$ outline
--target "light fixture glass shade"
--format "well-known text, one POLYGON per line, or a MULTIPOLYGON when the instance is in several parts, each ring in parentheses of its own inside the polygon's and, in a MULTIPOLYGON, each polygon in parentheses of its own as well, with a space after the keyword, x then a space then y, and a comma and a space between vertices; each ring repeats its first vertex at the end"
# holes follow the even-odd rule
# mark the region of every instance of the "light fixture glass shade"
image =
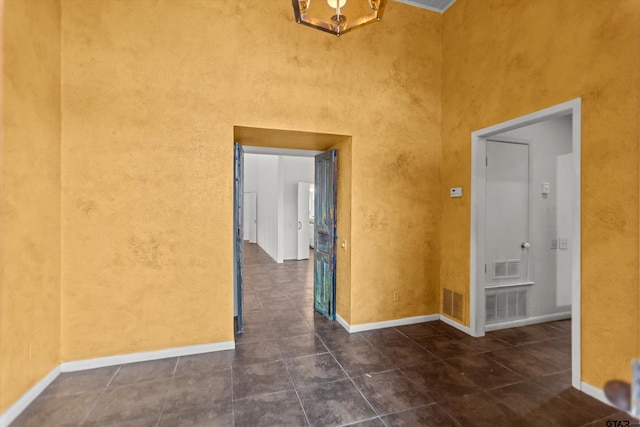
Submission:
POLYGON ((356 28, 366 24, 379 21, 383 15, 387 0, 292 0, 295 17, 298 23, 330 33, 339 36, 356 28), (340 6, 339 15, 337 15, 337 2, 340 1, 340 6))

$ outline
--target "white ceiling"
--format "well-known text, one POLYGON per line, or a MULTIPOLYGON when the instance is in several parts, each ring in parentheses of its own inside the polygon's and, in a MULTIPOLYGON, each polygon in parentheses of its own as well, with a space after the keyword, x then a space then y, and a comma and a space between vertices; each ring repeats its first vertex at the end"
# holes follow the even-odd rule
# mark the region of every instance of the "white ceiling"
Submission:
POLYGON ((441 13, 447 10, 456 0, 395 0, 398 2, 404 3, 410 5, 426 9, 441 13))

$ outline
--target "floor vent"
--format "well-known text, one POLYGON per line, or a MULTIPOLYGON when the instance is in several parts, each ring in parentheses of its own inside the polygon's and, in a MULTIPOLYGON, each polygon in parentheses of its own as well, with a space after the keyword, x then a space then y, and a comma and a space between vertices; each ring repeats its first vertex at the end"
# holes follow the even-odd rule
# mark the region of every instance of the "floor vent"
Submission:
POLYGON ((528 317, 527 302, 527 289, 500 289, 498 290, 487 290, 486 297, 486 324, 506 321, 528 317))
POLYGON ((464 322, 464 294, 457 292, 444 288, 443 291, 443 308, 442 310, 444 314, 462 322, 464 322))

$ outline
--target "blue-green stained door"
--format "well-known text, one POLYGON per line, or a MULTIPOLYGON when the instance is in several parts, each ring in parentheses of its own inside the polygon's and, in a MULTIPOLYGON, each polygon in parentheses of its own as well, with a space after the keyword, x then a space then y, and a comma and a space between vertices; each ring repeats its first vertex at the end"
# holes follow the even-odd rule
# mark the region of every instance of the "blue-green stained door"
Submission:
POLYGON ((335 320, 336 290, 336 237, 337 171, 337 150, 332 150, 315 157, 315 234, 314 257, 315 261, 314 270, 314 309, 329 319, 335 320))
POLYGON ((243 186, 243 175, 244 171, 243 156, 243 149, 240 143, 235 143, 234 168, 234 301, 235 333, 243 333, 243 199, 244 195, 243 186))

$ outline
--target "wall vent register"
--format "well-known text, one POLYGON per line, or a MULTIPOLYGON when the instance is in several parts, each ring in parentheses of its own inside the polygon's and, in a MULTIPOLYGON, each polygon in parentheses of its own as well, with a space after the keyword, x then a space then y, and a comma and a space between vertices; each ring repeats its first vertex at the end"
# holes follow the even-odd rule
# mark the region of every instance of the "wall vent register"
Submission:
POLYGON ((497 279, 508 278, 516 278, 520 277, 520 259, 514 259, 510 260, 494 260, 494 273, 493 278, 497 279))

